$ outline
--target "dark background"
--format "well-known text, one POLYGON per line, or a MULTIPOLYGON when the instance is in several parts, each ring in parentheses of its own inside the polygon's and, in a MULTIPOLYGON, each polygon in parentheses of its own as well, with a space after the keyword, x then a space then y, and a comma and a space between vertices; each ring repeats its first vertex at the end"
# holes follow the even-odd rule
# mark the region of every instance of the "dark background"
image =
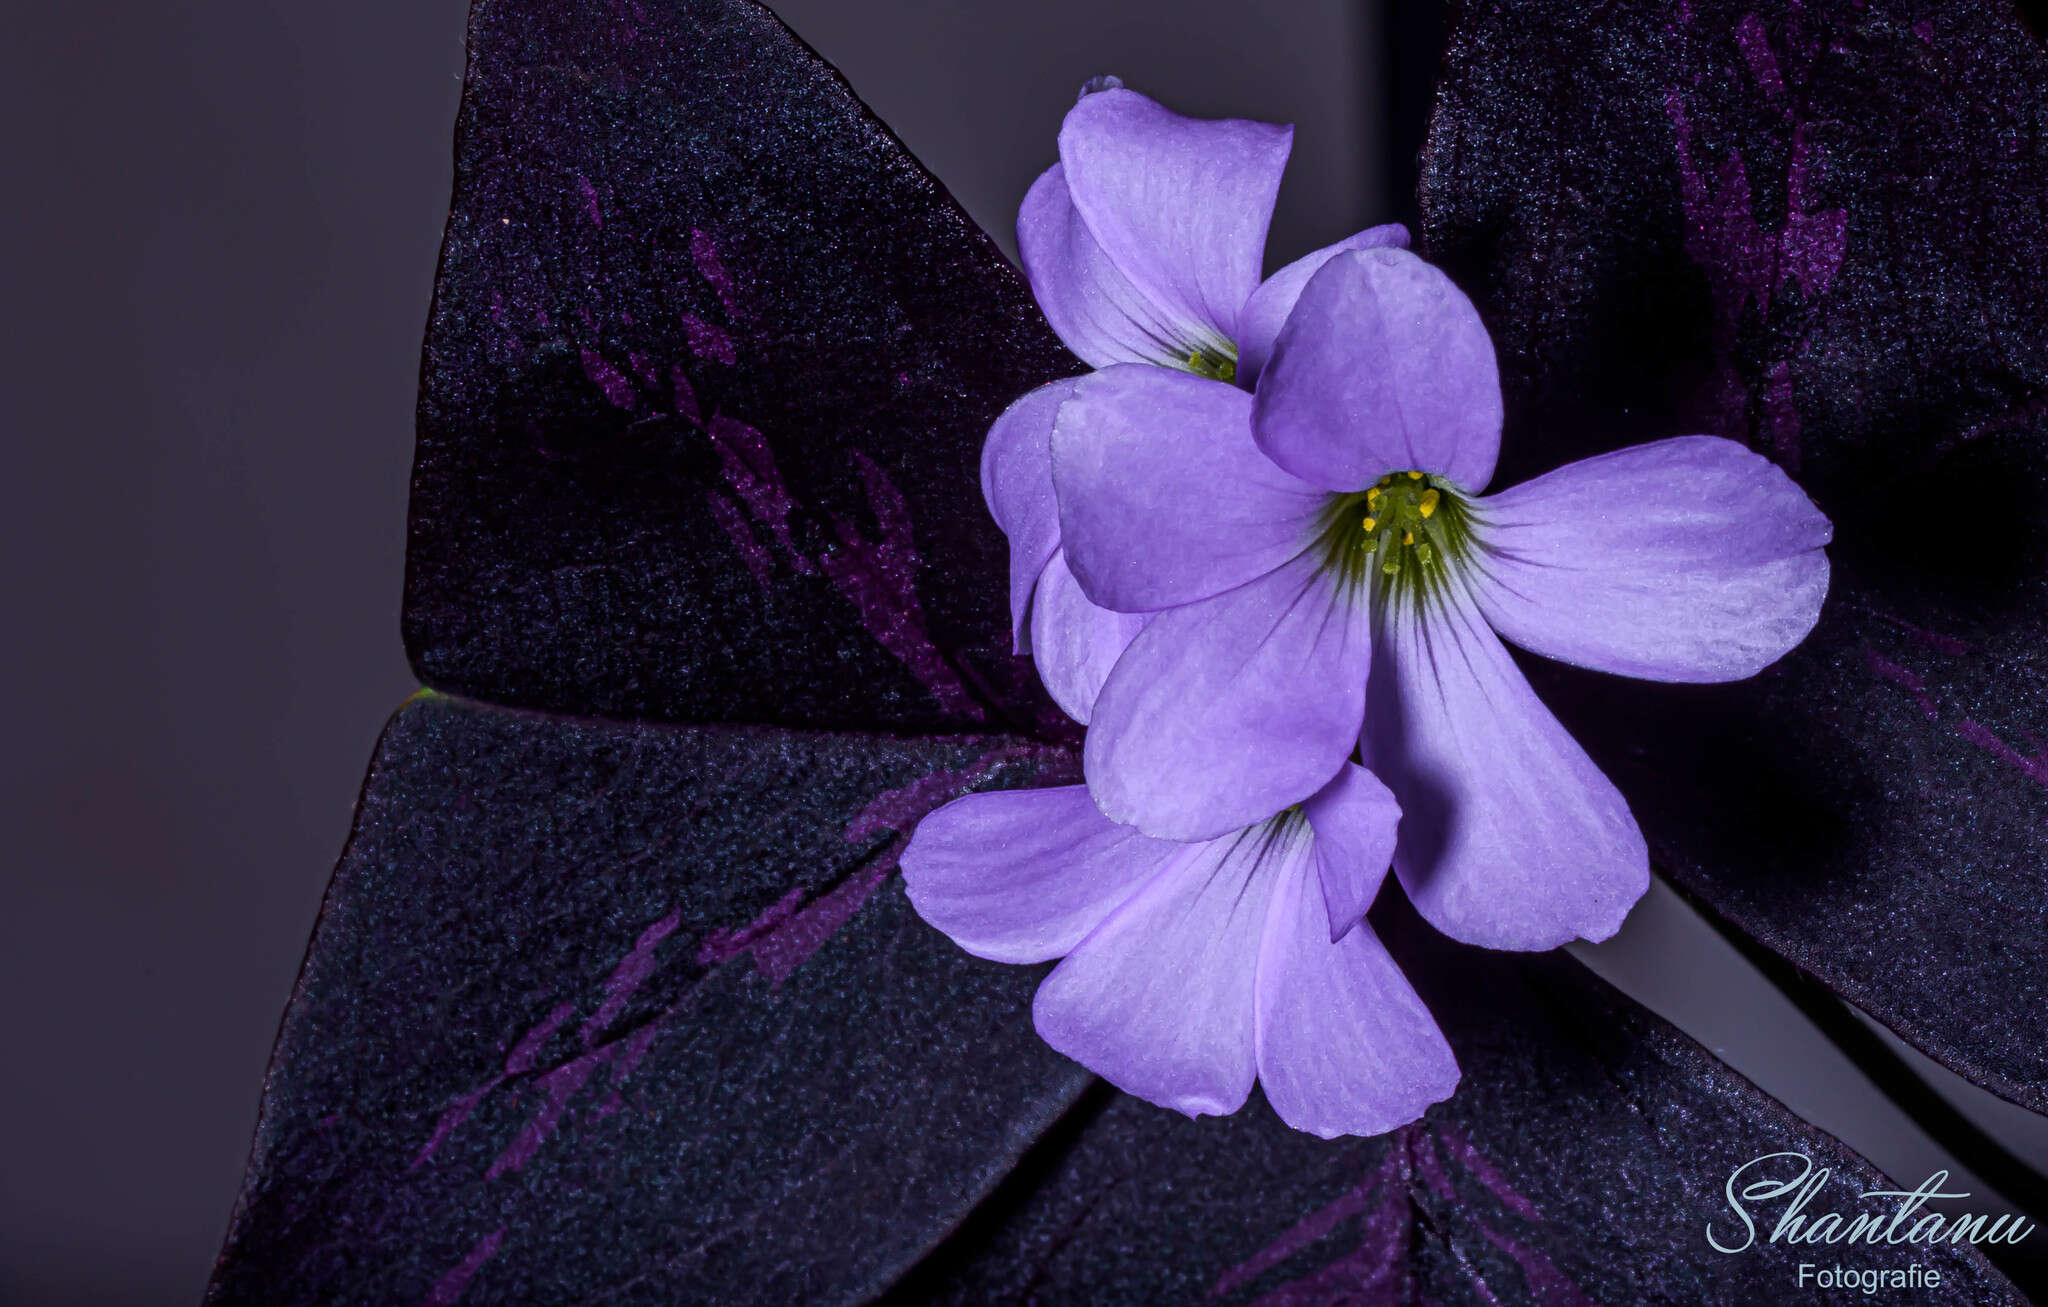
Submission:
MULTIPOLYGON (((151 1304, 197 1302, 235 1195, 270 1044, 378 727, 413 687, 397 627, 418 351, 448 193, 465 8, 458 0, 365 0, 346 8, 229 0, 189 8, 96 2, 19 10, 0 57, 8 150, 1 397, 8 459, 0 484, 0 615, 8 688, 0 969, 8 1016, 0 1118, 0 1303, 151 1304)), ((1297 122, 1297 147, 1273 233, 1276 262, 1405 210, 1403 162, 1420 122, 1390 111, 1397 91, 1429 75, 1428 57, 1390 65, 1385 12, 1347 0, 1311 0, 1261 11, 1254 38, 1243 5, 1214 0, 1058 0, 1017 11, 970 0, 789 0, 774 7, 831 61, 1006 247, 1016 200, 1052 155, 1057 121, 1083 79, 1106 70, 1188 112, 1297 122)), ((1941 1154, 1674 898, 1657 891, 1616 941, 1581 955, 1781 1098, 1910 1183, 1942 1163, 1941 1154)), ((2048 1155, 2042 1121, 1942 1083, 2036 1160, 2048 1155)))

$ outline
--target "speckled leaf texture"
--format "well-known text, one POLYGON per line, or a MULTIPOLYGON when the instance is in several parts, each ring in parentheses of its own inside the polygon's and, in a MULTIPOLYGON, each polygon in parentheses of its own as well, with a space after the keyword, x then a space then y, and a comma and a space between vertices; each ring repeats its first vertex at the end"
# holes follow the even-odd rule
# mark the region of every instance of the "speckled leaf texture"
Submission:
MULTIPOLYGON (((1446 943, 1393 903, 1376 922, 1447 1027, 1466 1077, 1459 1094, 1419 1125, 1381 1139, 1326 1142, 1285 1129, 1264 1107, 1197 1123, 1100 1088, 1063 1122, 1090 1078, 1039 1042, 1028 1020, 1029 993, 1044 971, 976 961, 916 918, 894 873, 906 831, 923 812, 965 790, 1044 782, 1068 775, 1070 753, 1005 736, 905 740, 778 729, 568 721, 431 697, 403 708, 384 736, 280 1037, 245 1190, 209 1300, 216 1307, 388 1304, 755 1304, 891 1302, 1131 1304, 1198 1303, 1751 1304, 1782 1299, 1810 1251, 1777 1246, 1725 1257, 1703 1243, 1707 1223, 1737 1237, 1719 1188, 1733 1167, 1770 1151, 1797 1150, 1836 1170, 1831 1202, 1880 1185, 1874 1172, 1565 957, 1491 954, 1446 943)), ((1980 1256, 1921 1247, 1858 1251, 1859 1266, 1937 1266, 1963 1302, 2019 1303, 1980 1256)))
POLYGON ((826 66, 765 11, 746 4, 635 0, 585 4, 482 1, 473 7, 454 196, 423 360, 404 616, 407 650, 429 685, 496 703, 618 717, 906 730, 985 729, 1058 717, 1011 650, 1005 591, 947 579, 1002 574, 1003 543, 977 493, 978 433, 1019 393, 1082 368, 1059 344, 994 246, 826 66))
POLYGON ((966 956, 916 918, 893 871, 910 828, 921 813, 967 790, 1065 774, 1066 752, 995 736, 906 741, 775 729, 574 722, 429 698, 402 709, 382 740, 277 1045, 246 1185, 209 1301, 218 1305, 853 1302, 888 1283, 955 1224, 1083 1089, 1088 1076, 1043 1046, 1021 1017, 1034 977, 966 956))
POLYGON ((1538 669, 1539 686, 1615 777, 1642 819, 1655 857, 1689 895, 1960 1073, 2014 1102, 2048 1111, 2048 310, 2048 54, 2004 0, 1958 6, 1914 0, 1627 0, 1594 8, 1558 0, 1489 0, 1457 7, 1425 157, 1425 243, 1476 298, 1502 349, 1509 419, 1502 482, 1586 453, 1676 434, 1704 431, 1747 442, 1796 476, 1836 522, 1833 587, 1817 633, 1782 664, 1742 686, 1676 690, 1538 669))
MULTIPOLYGON (((1730 1170, 1769 1151, 1797 1150, 1838 1169, 1839 1195, 1886 1187, 1872 1170, 1561 953, 1535 957, 1464 949, 1434 934, 1400 901, 1378 905, 1373 921, 1446 1029, 1465 1076, 1458 1093, 1419 1122, 1382 1138, 1326 1142, 1284 1129, 1259 1098, 1238 1117, 1190 1122, 1126 1097, 1101 1097, 1034 1154, 1016 1180, 888 1300, 891 1305, 1232 1303, 1276 1307, 1490 1307, 1507 1303, 1546 1307, 1739 1307, 1807 1301, 1816 1290, 1798 1288, 1798 1263, 1817 1261, 1816 1251, 1778 1244, 1731 1256, 1711 1252, 1703 1238, 1710 1222, 1725 1244, 1741 1240, 1720 1192, 1730 1170)), ((1979 1304, 2026 1302, 1979 1259, 1928 1260, 1896 1247, 1856 1251, 1873 1266, 1938 1265, 1945 1283, 1927 1299, 1979 1304)))
MULTIPOLYGON (((1714 1253, 1705 1240, 1729 1169, 1766 1151, 1802 1151, 1834 1171, 1837 1206, 1879 1182, 1867 1166, 1566 958, 1485 954, 1434 937, 1391 891, 1375 922, 1443 1019, 1466 1076, 1457 1098, 1393 1137, 1325 1142, 1285 1130, 1257 1100, 1239 1117, 1192 1122, 1114 1093, 1036 1040, 1028 1000, 1043 971, 973 960, 911 913, 895 870, 918 818, 969 790, 1072 781, 1074 737, 1007 646, 1003 545, 978 497, 976 459, 988 419, 1030 385, 1073 371, 1008 265, 823 63, 748 0, 480 1, 473 10, 454 203, 426 348, 405 628, 429 692, 400 710, 383 738, 278 1040, 245 1187, 208 1296, 213 1307, 928 1303, 1750 1304, 1797 1297, 1791 1252, 1714 1253)), ((2019 1301, 1975 1250, 1863 1254, 1859 1265, 1932 1265, 1972 1303, 2019 1301)))

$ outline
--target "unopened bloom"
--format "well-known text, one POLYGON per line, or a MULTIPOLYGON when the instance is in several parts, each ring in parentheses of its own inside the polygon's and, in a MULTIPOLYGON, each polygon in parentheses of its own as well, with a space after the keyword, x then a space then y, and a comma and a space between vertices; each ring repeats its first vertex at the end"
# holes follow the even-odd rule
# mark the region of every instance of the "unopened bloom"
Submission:
POLYGON ((1348 766, 1302 806, 1215 840, 1187 844, 1155 840, 1106 819, 1082 786, 971 794, 924 818, 901 859, 906 888, 919 913, 972 954, 1012 964, 1064 958, 1040 986, 1033 1007, 1036 1028, 1049 1044, 1130 1093, 1192 1115, 1231 1113, 1244 1103, 1256 1076, 1273 1108, 1289 1125, 1324 1136, 1380 1133, 1405 1124, 1451 1093, 1459 1079, 1455 1060, 1433 1020, 1362 916, 1379 888, 1395 838, 1398 810, 1387 789, 1360 767, 1348 766))
MULTIPOLYGON (((1060 159, 1033 184, 1020 211, 1017 234, 1027 280, 1050 325, 1075 355, 1095 367, 1138 363, 1249 390, 1304 284, 1329 258, 1346 250, 1406 245, 1408 232, 1397 223, 1371 228, 1293 262, 1261 282, 1266 234, 1292 140, 1292 127, 1237 120, 1199 120, 1178 115, 1144 96, 1115 84, 1081 95, 1058 134, 1060 159)), ((1062 708, 1083 723, 1105 675, 1146 619, 1100 610, 1075 585, 1062 552, 1048 464, 1052 417, 1075 383, 1063 380, 1024 396, 997 420, 983 452, 982 484, 993 514, 1010 539, 1013 631, 1017 652, 1032 652, 1048 688, 1062 708)))
POLYGON ((1537 699, 1498 638, 1581 666, 1663 681, 1716 681, 1751 676, 1811 630, 1827 587, 1829 522, 1777 466, 1728 440, 1699 436, 1665 440, 1582 461, 1487 498, 1503 416, 1493 347, 1472 305, 1444 276, 1403 249, 1375 249, 1333 257, 1308 282, 1278 336, 1254 396, 1155 368, 1116 366, 1082 379, 1057 410, 1051 449, 1062 542, 1071 572, 1089 601, 1146 621, 1115 663, 1095 703, 1084 755, 1087 782, 1106 815, 1161 838, 1208 839, 1304 799, 1345 766, 1353 750, 1394 791, 1405 814, 1393 867, 1420 912, 1447 935, 1488 947, 1534 949, 1611 934, 1648 883, 1646 846, 1623 798, 1537 699))

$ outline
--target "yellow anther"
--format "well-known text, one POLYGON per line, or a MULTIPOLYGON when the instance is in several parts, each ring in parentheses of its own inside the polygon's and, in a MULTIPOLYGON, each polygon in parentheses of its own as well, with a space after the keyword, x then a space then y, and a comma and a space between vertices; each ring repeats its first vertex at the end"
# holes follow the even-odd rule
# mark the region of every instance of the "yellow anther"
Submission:
POLYGON ((1412 546, 1415 542, 1413 531, 1404 531, 1403 544, 1412 546))
POLYGON ((1422 517, 1427 518, 1433 514, 1440 500, 1440 492, 1434 489, 1429 489, 1423 494, 1419 502, 1418 511, 1422 517))
POLYGON ((1379 488, 1384 488, 1390 485, 1392 479, 1390 475, 1382 478, 1376 483, 1379 488))
POLYGON ((1366 495, 1367 504, 1373 503, 1381 493, 1378 487, 1368 488, 1366 495))
POLYGON ((1406 475, 1412 480, 1418 481, 1422 479, 1423 475, 1420 471, 1409 470, 1406 475))
POLYGON ((1374 531, 1378 523, 1376 518, 1372 516, 1364 516, 1362 525, 1365 531, 1369 533, 1374 531))

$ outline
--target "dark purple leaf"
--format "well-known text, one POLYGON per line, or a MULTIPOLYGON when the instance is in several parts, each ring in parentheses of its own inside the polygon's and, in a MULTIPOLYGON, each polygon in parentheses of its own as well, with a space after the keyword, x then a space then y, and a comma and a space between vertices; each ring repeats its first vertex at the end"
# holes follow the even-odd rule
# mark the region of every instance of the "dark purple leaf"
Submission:
POLYGON ((1447 1030, 1465 1076, 1457 1095, 1416 1124, 1379 1139, 1324 1142, 1286 1129, 1261 1102, 1233 1118, 1192 1122, 1121 1096, 1049 1136, 988 1205, 886 1300, 892 1307, 945 1303, 1259 1304, 1263 1307, 1499 1307, 1630 1307, 1650 1303, 1743 1307, 1828 1294, 1799 1280, 1799 1265, 1937 1269, 1943 1281, 1928 1300, 2013 1304, 2025 1302, 1973 1249, 1803 1247, 1767 1241, 1782 1202, 1751 1207, 1764 1232, 1753 1250, 1723 1255, 1706 1242, 1709 1225, 1726 1247, 1741 1244, 1741 1227, 1722 1195, 1730 1171, 1769 1152, 1799 1152, 1834 1173, 1813 1195, 1806 1214, 1896 1210, 1859 1199, 1863 1190, 1893 1188, 1842 1145, 1795 1118, 1683 1036, 1559 954, 1535 957, 1467 950, 1435 935, 1401 905, 1381 905, 1374 918, 1447 1030))
POLYGON ((914 917, 893 870, 916 817, 963 791, 1063 774, 1067 753, 999 736, 904 742, 757 728, 693 728, 568 722, 433 699, 402 709, 382 741, 274 1055, 250 1168, 209 1301, 218 1305, 485 1303, 842 1302, 888 1282, 946 1232, 1084 1088, 1086 1074, 1039 1043, 1025 1014, 1034 974, 969 958, 914 917))
MULTIPOLYGON (((1482 1303, 1746 1303, 1770 1300, 1813 1250, 1718 1255, 1703 1242, 1708 1221, 1734 1236, 1720 1188, 1730 1169, 1768 1151, 1802 1151, 1837 1174, 1816 1204, 1861 1211, 1854 1192, 1880 1186, 1869 1168, 1565 958, 1482 953, 1442 941, 1394 902, 1376 922, 1447 1027, 1466 1077, 1457 1096, 1418 1126, 1378 1140, 1321 1141, 1285 1129, 1262 1106, 1198 1123, 1120 1096, 975 1208, 1084 1088, 1086 1073, 1045 1049, 1029 1026, 1028 994, 1042 972, 972 960, 914 917, 892 874, 906 833, 921 813, 965 790, 1056 779, 1072 767, 1068 753, 1002 736, 904 742, 779 730, 569 722, 434 698, 403 709, 384 739, 278 1044, 247 1180, 210 1304, 854 1303, 899 1280, 898 1301, 1051 1302, 1482 1303), (965 1220, 929 1266, 910 1268, 965 1220)), ((1974 1303, 2017 1302, 1978 1256, 1923 1247, 1857 1251, 1858 1266, 1933 1265, 1974 1303)))
POLYGON ((2048 55, 2006 7, 1899 0, 1639 0, 1592 9, 1558 0, 1460 5, 1424 166, 1425 239, 1479 302, 1502 350, 1510 415, 1502 482, 1599 450, 1697 430, 1746 441, 1795 473, 1837 523, 1834 587, 1818 631, 1795 655, 1749 684, 1707 689, 1648 687, 1545 667, 1538 686, 1624 787, 1664 868, 1710 909, 1975 1082, 2037 1110, 2048 1110, 2048 594, 2048 55))
POLYGON ((559 5, 480 0, 471 13, 469 73, 458 128, 456 186, 424 358, 405 614, 407 648, 429 684, 486 701, 591 715, 923 730, 1049 726, 1056 718, 1010 647, 1000 537, 976 491, 979 439, 1002 407, 1035 384, 1077 370, 996 248, 825 65, 759 6, 737 0, 559 5))

